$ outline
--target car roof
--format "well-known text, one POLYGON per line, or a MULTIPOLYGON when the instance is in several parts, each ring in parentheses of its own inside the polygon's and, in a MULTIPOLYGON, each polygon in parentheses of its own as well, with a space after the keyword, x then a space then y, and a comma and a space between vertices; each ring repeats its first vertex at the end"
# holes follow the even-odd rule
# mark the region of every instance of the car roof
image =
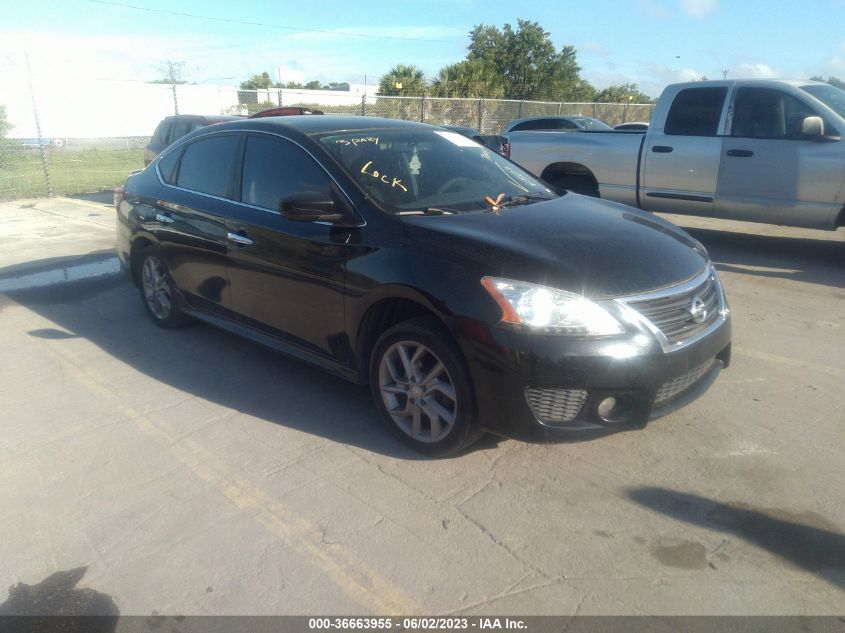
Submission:
POLYGON ((467 126, 453 125, 443 125, 442 128, 466 134, 480 135, 480 132, 478 129, 467 126))
POLYGON ((170 120, 191 119, 200 120, 211 123, 219 123, 237 120, 241 120, 245 118, 241 115, 206 115, 184 114, 180 114, 178 115, 173 115, 166 117, 166 120, 170 120))
POLYGON ((360 116, 326 115, 321 116, 305 115, 294 115, 290 116, 268 117, 250 119, 240 119, 236 122, 232 121, 215 127, 215 131, 220 131, 228 129, 250 129, 268 131, 294 131, 307 135, 316 135, 337 132, 365 132, 371 130, 426 128, 431 129, 443 129, 439 127, 417 122, 374 117, 360 116))

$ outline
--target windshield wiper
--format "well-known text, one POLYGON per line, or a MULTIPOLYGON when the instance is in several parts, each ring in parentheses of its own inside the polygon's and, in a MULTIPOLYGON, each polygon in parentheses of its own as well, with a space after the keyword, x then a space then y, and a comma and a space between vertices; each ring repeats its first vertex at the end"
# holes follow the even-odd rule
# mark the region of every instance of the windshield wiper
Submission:
POLYGON ((496 206, 501 208, 505 207, 520 206, 518 205, 530 204, 533 202, 551 200, 556 197, 542 194, 526 194, 524 195, 512 196, 506 201, 496 206))
POLYGON ((448 215, 462 213, 463 211, 456 209, 441 207, 426 207, 421 209, 403 210, 397 211, 397 215, 448 215))

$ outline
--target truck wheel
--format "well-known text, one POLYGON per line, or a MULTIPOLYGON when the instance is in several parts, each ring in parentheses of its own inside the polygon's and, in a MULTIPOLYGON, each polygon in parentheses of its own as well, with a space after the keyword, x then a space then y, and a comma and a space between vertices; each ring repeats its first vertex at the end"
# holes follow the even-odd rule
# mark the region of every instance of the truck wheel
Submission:
POLYGON ((554 184, 561 188, 580 194, 593 197, 600 197, 599 192, 598 185, 593 177, 586 175, 569 175, 557 180, 554 184))

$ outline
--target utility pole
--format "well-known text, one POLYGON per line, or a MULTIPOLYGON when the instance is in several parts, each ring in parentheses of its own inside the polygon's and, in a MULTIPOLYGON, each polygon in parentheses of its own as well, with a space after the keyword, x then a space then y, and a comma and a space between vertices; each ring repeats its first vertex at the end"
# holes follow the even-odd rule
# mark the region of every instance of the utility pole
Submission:
POLYGON ((48 195, 51 199, 54 195, 44 143, 41 130, 40 122, 32 80, 32 75, 29 55, 27 51, 25 55, 28 83, 36 127, 40 157, 46 184, 48 195))
POLYGON ((728 69, 723 69, 722 71, 723 79, 726 79, 729 71, 728 69))

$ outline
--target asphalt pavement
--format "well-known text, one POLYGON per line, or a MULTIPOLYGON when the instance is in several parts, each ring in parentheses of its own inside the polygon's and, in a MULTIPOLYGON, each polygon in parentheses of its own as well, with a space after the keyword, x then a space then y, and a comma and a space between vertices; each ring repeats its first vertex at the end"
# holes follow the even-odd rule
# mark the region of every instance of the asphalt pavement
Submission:
POLYGON ((118 272, 114 255, 114 211, 107 196, 0 203, 0 588, 17 587, 8 597, 0 593, 0 612, 42 611, 39 595, 95 612, 129 615, 170 614, 771 614, 845 614, 845 255, 845 230, 833 233, 671 216, 708 247, 726 287, 734 318, 733 364, 702 399, 644 429, 585 442, 537 444, 488 437, 466 454, 446 460, 425 460, 401 447, 379 420, 366 390, 204 324, 169 332, 153 326, 143 311, 137 290, 118 272))

